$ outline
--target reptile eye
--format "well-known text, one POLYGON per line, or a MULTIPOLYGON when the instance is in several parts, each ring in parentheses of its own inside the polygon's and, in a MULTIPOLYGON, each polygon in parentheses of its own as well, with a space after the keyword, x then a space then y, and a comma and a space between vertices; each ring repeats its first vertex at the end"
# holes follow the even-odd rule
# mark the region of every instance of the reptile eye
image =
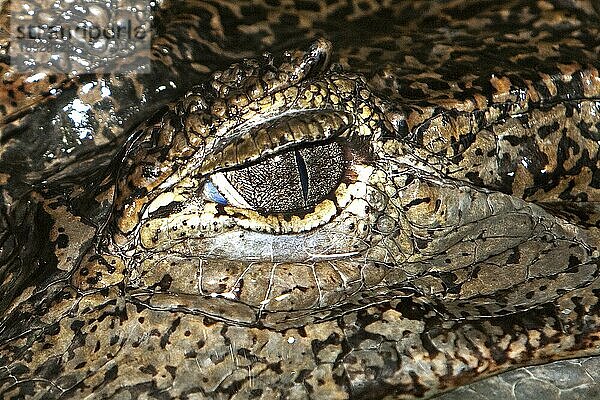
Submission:
POLYGON ((341 182, 346 166, 343 146, 336 141, 292 150, 264 159, 254 164, 241 168, 214 174, 211 180, 204 185, 204 196, 216 203, 254 210, 263 214, 288 214, 309 211, 331 194, 341 182))

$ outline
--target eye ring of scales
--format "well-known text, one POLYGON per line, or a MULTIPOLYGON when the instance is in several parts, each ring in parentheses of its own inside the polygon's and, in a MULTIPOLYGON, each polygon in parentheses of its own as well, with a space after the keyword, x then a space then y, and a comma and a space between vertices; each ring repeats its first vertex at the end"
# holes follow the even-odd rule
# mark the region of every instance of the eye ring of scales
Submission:
POLYGON ((385 5, 369 1, 350 7, 344 2, 297 2, 285 10, 266 1, 250 9, 238 2, 163 2, 157 5, 152 74, 38 77, 34 82, 4 67, 0 165, 0 398, 252 398, 337 399, 472 398, 593 398, 598 391, 599 335, 598 229, 600 96, 598 7, 593 1, 514 1, 410 2, 385 5), (251 199, 243 183, 283 161, 295 167, 270 182, 293 182, 292 201, 278 202, 282 192, 263 189, 262 195, 251 199), (89 106, 83 125, 70 122, 69 113, 76 101, 89 106), (91 141, 74 141, 86 126, 95 129, 91 141))

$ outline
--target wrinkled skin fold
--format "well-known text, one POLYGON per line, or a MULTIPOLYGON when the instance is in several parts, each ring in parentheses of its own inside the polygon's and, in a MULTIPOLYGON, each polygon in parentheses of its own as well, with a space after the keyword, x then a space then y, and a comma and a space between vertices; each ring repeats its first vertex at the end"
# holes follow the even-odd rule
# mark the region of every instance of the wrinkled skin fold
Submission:
MULTIPOLYGON (((491 47, 486 10, 474 16, 483 24, 460 41, 433 23, 427 53, 416 42, 413 56, 385 52, 379 68, 369 74, 353 66, 352 45, 336 51, 336 42, 317 37, 307 48, 243 59, 205 77, 170 101, 159 100, 140 124, 130 126, 111 144, 81 156, 76 170, 66 154, 51 164, 59 171, 51 177, 32 170, 35 183, 25 190, 9 175, 4 193, 0 263, 0 392, 7 398, 29 398, 44 392, 48 397, 171 398, 423 398, 517 367, 597 354, 600 339, 598 202, 600 183, 598 157, 600 101, 599 59, 592 49, 599 48, 594 5, 582 2, 577 8, 535 7, 517 17, 512 7, 489 6, 489 16, 514 16, 513 32, 491 47), (492 56, 495 50, 503 55, 497 62, 467 69, 475 56, 492 56), (538 48, 533 68, 524 44, 524 36, 538 48), (538 35, 526 36, 532 20, 537 23, 538 35), (454 44, 455 52, 446 53, 447 40, 454 44)), ((430 2, 429 14, 447 19, 456 33, 469 18, 451 20, 453 7, 430 2)), ((394 47, 406 45, 408 28, 397 28, 394 47)), ((377 36, 361 49, 384 47, 377 36)), ((398 5, 398 18, 408 12, 398 5)))

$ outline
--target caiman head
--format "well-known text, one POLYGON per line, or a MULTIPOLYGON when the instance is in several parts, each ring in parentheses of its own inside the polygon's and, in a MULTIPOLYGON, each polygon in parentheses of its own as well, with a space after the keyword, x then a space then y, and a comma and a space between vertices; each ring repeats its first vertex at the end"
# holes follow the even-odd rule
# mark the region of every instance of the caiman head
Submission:
MULTIPOLYGON (((558 296, 550 287, 577 287, 592 279, 596 267, 585 264, 593 255, 585 245, 578 245, 576 227, 544 222, 550 218, 540 207, 505 194, 447 177, 443 171, 445 156, 429 143, 419 147, 411 137, 404 111, 375 94, 364 78, 330 66, 331 44, 320 39, 306 52, 288 52, 280 61, 267 54, 260 60, 246 60, 220 72, 140 127, 124 146, 115 180, 112 212, 93 251, 86 255, 72 280, 83 291, 121 284, 130 300, 150 307, 202 314, 235 323, 273 327, 297 326, 328 319, 394 297, 417 295, 439 304, 439 309, 461 318, 522 310, 558 296), (511 274, 499 275, 482 285, 481 276, 494 275, 494 266, 505 262, 519 245, 530 252, 556 258, 575 257, 582 272, 567 277, 538 283, 546 288, 529 296, 531 286, 514 284, 511 274), (554 244, 544 239, 543 235, 554 235, 554 244)), ((515 271, 524 271, 542 260, 533 258, 516 264, 515 271)), ((441 137, 453 124, 430 127, 441 137)))

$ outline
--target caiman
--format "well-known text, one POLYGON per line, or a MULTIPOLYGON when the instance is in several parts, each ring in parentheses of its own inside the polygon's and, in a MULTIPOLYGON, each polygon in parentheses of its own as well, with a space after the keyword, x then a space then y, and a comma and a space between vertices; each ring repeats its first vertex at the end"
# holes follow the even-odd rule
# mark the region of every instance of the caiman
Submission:
MULTIPOLYGON (((600 76, 600 7, 594 0, 486 1, 181 1, 154 2, 151 72, 135 70, 111 74, 18 74, 9 63, 7 30, 0 44, 2 55, 0 182, 0 394, 5 399, 95 398, 114 399, 318 399, 497 398, 594 398, 600 394, 600 264, 600 76)), ((10 17, 5 2, 1 22, 6 29, 10 17)), ((55 1, 21 1, 32 8, 55 1)))

